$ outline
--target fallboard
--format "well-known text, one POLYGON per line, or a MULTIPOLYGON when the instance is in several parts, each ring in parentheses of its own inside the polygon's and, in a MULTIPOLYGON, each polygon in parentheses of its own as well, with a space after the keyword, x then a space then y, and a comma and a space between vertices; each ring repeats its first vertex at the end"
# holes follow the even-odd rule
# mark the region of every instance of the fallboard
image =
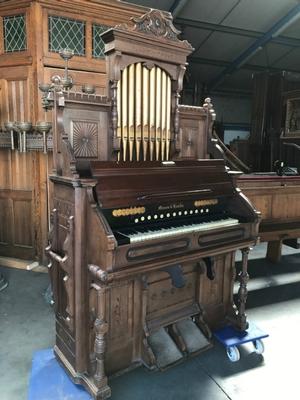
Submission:
POLYGON ((234 187, 231 178, 225 168, 224 160, 198 160, 192 161, 140 162, 122 163, 90 161, 90 168, 91 176, 98 181, 95 190, 99 206, 106 209, 111 208, 133 207, 137 206, 139 207, 151 204, 163 204, 219 198, 223 196, 231 196, 234 192, 234 187))

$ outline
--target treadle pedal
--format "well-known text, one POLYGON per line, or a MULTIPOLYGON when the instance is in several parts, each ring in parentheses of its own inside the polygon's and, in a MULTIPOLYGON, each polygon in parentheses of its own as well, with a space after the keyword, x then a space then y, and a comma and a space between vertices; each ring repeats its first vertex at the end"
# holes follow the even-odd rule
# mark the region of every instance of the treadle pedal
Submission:
POLYGON ((183 354, 181 353, 172 339, 164 328, 160 328, 159 330, 152 334, 148 338, 148 342, 154 354, 156 359, 156 363, 158 368, 163 369, 176 362, 183 358, 183 354))
POLYGON ((211 346, 211 344, 209 341, 201 331, 197 325, 189 318, 180 321, 175 324, 173 331, 175 335, 178 334, 182 342, 183 339, 185 349, 188 353, 192 353, 197 352, 211 346))

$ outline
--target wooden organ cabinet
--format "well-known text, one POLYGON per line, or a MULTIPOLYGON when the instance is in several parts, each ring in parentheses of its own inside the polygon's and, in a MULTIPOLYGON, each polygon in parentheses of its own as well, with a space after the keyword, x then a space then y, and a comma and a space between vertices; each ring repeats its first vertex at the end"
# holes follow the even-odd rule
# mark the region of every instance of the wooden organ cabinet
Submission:
POLYGON ((56 356, 76 383, 82 383, 97 400, 111 396, 107 376, 136 365, 162 369, 211 346, 211 329, 230 323, 243 330, 247 327, 245 308, 247 293, 247 254, 257 237, 259 216, 245 197, 236 189, 223 161, 206 159, 206 146, 200 141, 211 128, 213 112, 209 99, 203 107, 180 106, 179 101, 186 60, 193 48, 185 41, 179 40, 170 14, 152 10, 127 24, 122 24, 102 34, 107 62, 107 94, 101 95, 64 91, 59 79, 54 77, 47 97, 52 104, 54 120, 53 142, 54 168, 50 178, 53 184, 52 228, 47 249, 56 313, 56 356), (235 277, 235 252, 242 249, 243 258, 237 306, 233 301, 233 285, 235 277))
POLYGON ((49 81, 54 74, 62 75, 65 64, 59 53, 60 49, 69 48, 74 49, 74 57, 69 62, 69 73, 74 82, 73 90, 81 90, 82 85, 89 87, 94 86, 97 94, 104 94, 106 89, 106 66, 104 56, 104 45, 99 34, 110 27, 126 21, 132 16, 145 12, 146 8, 114 0, 20 0, 1 0, 0 5, 0 184, 0 254, 2 266, 7 260, 2 257, 13 257, 28 260, 37 260, 41 263, 46 261, 44 250, 47 243, 48 225, 48 213, 52 203, 52 186, 48 184, 48 172, 52 170, 52 132, 48 132, 47 147, 46 152, 43 145, 43 134, 40 130, 47 127, 37 123, 51 121, 51 113, 45 114, 41 101, 42 93, 38 90, 39 85, 49 81), (26 136, 25 147, 19 140, 19 134, 26 136), (11 143, 11 135, 15 137, 11 143))

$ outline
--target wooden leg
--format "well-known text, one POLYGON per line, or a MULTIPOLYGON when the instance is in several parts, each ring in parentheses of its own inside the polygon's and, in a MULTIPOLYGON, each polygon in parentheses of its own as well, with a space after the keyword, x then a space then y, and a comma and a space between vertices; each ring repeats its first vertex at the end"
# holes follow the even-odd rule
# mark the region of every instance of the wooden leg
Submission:
POLYGON ((267 254, 266 256, 267 260, 274 263, 278 263, 280 261, 282 248, 282 240, 277 240, 279 241, 272 241, 268 242, 267 254))
POLYGON ((238 292, 238 307, 237 320, 238 328, 243 331, 247 329, 248 327, 247 317, 245 311, 246 304, 248 292, 247 288, 247 284, 249 280, 248 267, 248 256, 250 249, 246 248, 242 250, 242 270, 239 274, 238 278, 240 283, 240 286, 238 292))
MULTIPOLYGON (((106 286, 98 286, 97 289, 97 317, 94 324, 96 334, 95 339, 94 348, 96 360, 96 370, 94 376, 94 380, 95 384, 98 388, 102 388, 107 386, 107 378, 105 373, 104 362, 105 353, 106 347, 106 341, 105 336, 108 331, 108 325, 105 319, 105 314, 106 286)), ((107 388, 108 392, 111 389, 107 388)))

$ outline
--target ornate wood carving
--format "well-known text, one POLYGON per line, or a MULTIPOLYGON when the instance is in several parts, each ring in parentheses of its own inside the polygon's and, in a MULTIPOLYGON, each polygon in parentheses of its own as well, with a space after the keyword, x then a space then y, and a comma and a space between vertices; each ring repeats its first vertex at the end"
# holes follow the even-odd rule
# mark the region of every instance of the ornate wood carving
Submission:
MULTIPOLYGON (((47 248, 46 247, 46 252, 51 260, 57 263, 64 272, 63 283, 66 291, 67 297, 66 307, 65 310, 61 310, 62 314, 61 316, 64 320, 67 326, 68 326, 72 332, 74 328, 74 273, 73 269, 74 253, 74 217, 70 216, 67 221, 67 234, 63 246, 64 257, 60 256, 57 252, 53 250, 51 242, 47 248)), ((58 228, 58 220, 56 210, 55 210, 53 222, 54 222, 51 237, 52 241, 56 241, 57 234, 58 228)), ((59 304, 57 304, 57 309, 59 309, 59 304)))
POLYGON ((179 103, 180 95, 178 91, 177 91, 175 95, 175 99, 174 124, 174 134, 175 148, 175 152, 178 153, 180 152, 180 148, 179 133, 179 103))
POLYGON ((170 40, 179 41, 178 36, 181 32, 175 28, 173 24, 173 19, 171 14, 164 15, 160 10, 151 9, 149 12, 140 17, 133 17, 132 20, 135 24, 133 30, 149 34, 156 36, 163 37, 170 40))
POLYGON ((92 283, 92 289, 96 290, 96 294, 97 298, 96 303, 96 315, 94 323, 95 336, 94 347, 94 355, 90 358, 95 358, 95 370, 93 376, 94 383, 101 393, 101 398, 108 398, 111 394, 110 388, 107 383, 107 376, 106 376, 104 363, 106 347, 106 337, 109 327, 107 322, 105 313, 106 311, 106 292, 108 289, 107 285, 108 281, 108 274, 96 265, 89 265, 88 269, 92 276, 92 277, 97 279, 97 283, 92 283))
POLYGON ((96 334, 95 343, 94 347, 96 359, 96 371, 94 375, 94 380, 97 386, 100 387, 103 385, 103 379, 107 380, 105 373, 104 364, 104 359, 106 344, 105 340, 105 336, 108 330, 108 325, 103 319, 96 318, 94 325, 96 334))
POLYGON ((238 277, 240 285, 238 292, 238 309, 237 320, 238 326, 241 331, 245 331, 248 327, 247 317, 245 311, 248 292, 247 288, 247 284, 249 280, 249 275, 247 270, 248 260, 248 256, 250 249, 245 247, 242 251, 242 270, 239 274, 238 277))
POLYGON ((134 26, 129 26, 125 23, 121 24, 116 27, 118 30, 122 30, 142 33, 151 36, 173 42, 181 44, 188 49, 192 49, 192 47, 188 41, 179 39, 178 36, 181 32, 174 27, 173 23, 173 19, 171 13, 164 12, 154 9, 152 9, 140 17, 134 17, 130 19, 134 22, 134 26))
POLYGON ((118 124, 118 107, 117 105, 118 101, 117 94, 118 82, 119 81, 115 80, 111 82, 111 98, 112 108, 111 115, 112 121, 113 141, 113 150, 119 152, 120 150, 121 145, 121 141, 117 134, 118 124))
POLYGON ((97 146, 99 130, 98 124, 90 121, 75 120, 77 121, 72 121, 73 146, 75 157, 82 158, 82 157, 87 158, 96 158, 98 155, 97 146))

